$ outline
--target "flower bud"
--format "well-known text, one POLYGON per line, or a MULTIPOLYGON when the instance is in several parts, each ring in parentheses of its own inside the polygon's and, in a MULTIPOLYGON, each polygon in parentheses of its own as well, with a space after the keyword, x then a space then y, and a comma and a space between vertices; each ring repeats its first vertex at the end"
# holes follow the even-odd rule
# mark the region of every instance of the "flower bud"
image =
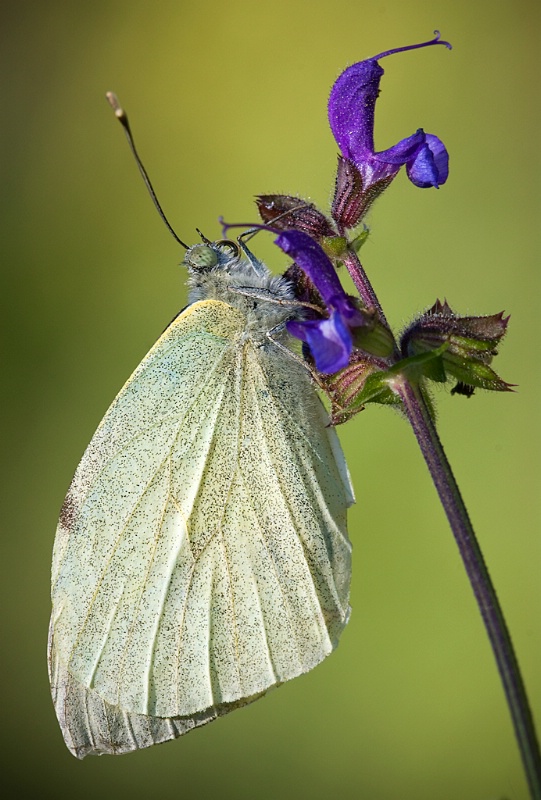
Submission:
POLYGON ((365 356, 358 352, 354 352, 347 367, 339 372, 332 375, 320 376, 324 390, 329 398, 331 405, 331 424, 336 425, 343 424, 364 409, 364 404, 372 399, 372 392, 365 390, 370 383, 371 375, 383 375, 370 357, 365 356))
POLYGON ((297 197, 286 195, 261 195, 256 198, 256 203, 262 220, 277 230, 288 230, 292 229, 303 231, 317 238, 325 236, 330 237, 337 235, 331 223, 323 213, 318 210, 314 204, 297 197))
POLYGON ((463 317, 454 314, 447 302, 442 303, 438 300, 435 304, 411 324, 401 337, 401 351, 405 358, 437 351, 443 367, 443 379, 456 378, 458 383, 453 392, 461 394, 472 395, 472 386, 498 391, 509 391, 512 386, 500 378, 489 365, 497 353, 496 347, 505 334, 509 318, 503 316, 503 312, 491 316, 463 317))

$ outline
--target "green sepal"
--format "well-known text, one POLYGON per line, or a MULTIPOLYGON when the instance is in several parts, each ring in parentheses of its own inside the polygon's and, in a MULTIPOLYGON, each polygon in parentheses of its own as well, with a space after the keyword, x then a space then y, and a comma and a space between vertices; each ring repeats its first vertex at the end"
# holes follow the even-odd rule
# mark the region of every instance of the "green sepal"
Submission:
MULTIPOLYGON (((460 348, 455 337, 450 341, 446 342, 437 349, 421 352, 398 363, 396 367, 413 359, 429 359, 426 363, 430 367, 423 371, 424 377, 434 381, 443 383, 453 378, 466 385, 495 391, 510 391, 511 385, 501 379, 497 374, 483 359, 483 355, 467 355, 465 349, 460 348)), ((473 341, 468 345, 470 353, 474 350, 481 354, 489 351, 492 357, 492 352, 486 342, 473 341)), ((465 343, 470 340, 463 339, 461 343, 465 348, 465 343)))
POLYGON ((379 370, 369 375, 364 381, 361 388, 355 390, 352 385, 349 392, 345 393, 350 395, 349 401, 339 392, 328 393, 331 399, 331 421, 333 425, 343 424, 364 409, 365 405, 369 403, 376 403, 386 405, 400 405, 400 398, 390 388, 384 379, 388 372, 379 370))
POLYGON ((393 352, 395 344, 392 334, 385 326, 378 324, 371 331, 364 328, 358 328, 353 330, 353 340, 354 346, 374 356, 381 358, 387 358, 391 356, 393 352))
POLYGON ((365 225, 362 230, 350 243, 350 248, 358 253, 361 248, 367 240, 369 236, 370 232, 369 228, 365 225))
POLYGON ((491 367, 481 361, 471 360, 459 357, 448 351, 444 358, 444 364, 446 372, 460 382, 469 386, 481 388, 494 391, 508 391, 512 388, 507 382, 503 381, 491 367))
POLYGON ((331 401, 331 416, 333 424, 341 424, 360 412, 369 403, 399 406, 401 402, 399 395, 393 390, 393 380, 400 375, 405 376, 410 382, 420 384, 427 378, 440 382, 445 382, 446 376, 441 359, 447 345, 443 345, 438 350, 409 357, 401 360, 387 369, 377 368, 369 357, 364 357, 358 353, 355 360, 347 367, 338 373, 326 377, 322 386, 331 401))
POLYGON ((395 349, 395 340, 393 335, 387 325, 381 322, 375 309, 361 309, 366 323, 353 329, 352 334, 353 343, 354 347, 364 351, 364 352, 379 358, 389 358, 393 353, 395 349))
POLYGON ((436 349, 407 357, 395 363, 385 374, 389 377, 402 374, 406 376, 410 382, 418 383, 425 378, 441 383, 445 383, 448 378, 444 364, 444 357, 449 345, 445 343, 436 349))
POLYGON ((325 253, 334 261, 340 260, 347 251, 348 243, 346 238, 341 236, 325 236, 320 239, 320 243, 325 253))

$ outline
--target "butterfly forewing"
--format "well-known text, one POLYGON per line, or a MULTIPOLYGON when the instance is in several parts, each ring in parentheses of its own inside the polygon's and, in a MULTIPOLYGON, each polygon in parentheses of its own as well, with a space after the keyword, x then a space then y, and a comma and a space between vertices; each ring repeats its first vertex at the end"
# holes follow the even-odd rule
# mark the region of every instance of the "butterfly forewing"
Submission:
POLYGON ((241 312, 224 303, 210 300, 195 303, 178 317, 149 353, 111 406, 81 461, 64 506, 55 543, 50 654, 51 677, 57 712, 68 746, 81 758, 88 752, 122 752, 172 738, 252 700, 274 686, 312 668, 332 650, 347 620, 351 550, 345 528, 345 509, 352 499, 345 466, 329 420, 302 367, 272 344, 260 348, 244 335, 245 321, 241 312))

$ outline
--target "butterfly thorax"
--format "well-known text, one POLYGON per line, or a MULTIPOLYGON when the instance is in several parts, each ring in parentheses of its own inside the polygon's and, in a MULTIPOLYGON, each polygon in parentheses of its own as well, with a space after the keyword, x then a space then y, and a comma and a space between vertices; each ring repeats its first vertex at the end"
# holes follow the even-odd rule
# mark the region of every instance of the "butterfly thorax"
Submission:
POLYGON ((259 344, 264 342, 269 331, 282 328, 284 322, 298 315, 298 309, 290 303, 295 299, 292 283, 280 276, 275 276, 263 265, 259 263, 259 269, 254 269, 254 265, 247 260, 230 259, 207 268, 195 268, 188 264, 189 272, 188 282, 190 303, 211 299, 221 301, 243 312, 246 316, 245 335, 259 344))

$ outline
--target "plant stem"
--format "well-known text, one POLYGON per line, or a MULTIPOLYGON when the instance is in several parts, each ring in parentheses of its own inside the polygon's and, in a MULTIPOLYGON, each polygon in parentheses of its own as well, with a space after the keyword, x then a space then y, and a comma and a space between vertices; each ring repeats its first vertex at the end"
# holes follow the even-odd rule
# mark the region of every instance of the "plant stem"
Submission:
POLYGON ((395 382, 393 387, 402 400, 407 415, 424 457, 450 524, 491 643, 512 718, 532 799, 541 800, 541 758, 534 724, 525 688, 503 613, 457 484, 437 433, 435 426, 420 390, 403 378, 395 382))
POLYGON ((366 307, 375 307, 379 313, 381 320, 386 323, 386 319, 378 299, 357 255, 353 250, 349 249, 343 259, 344 264, 348 270, 362 301, 366 307))
MULTIPOLYGON (((462 559, 491 643, 510 711, 532 800, 541 800, 541 756, 533 719, 524 684, 505 619, 466 508, 429 411, 420 389, 401 376, 394 378, 392 388, 402 400, 405 412, 414 432, 445 511, 462 559)), ((364 303, 376 307, 385 321, 379 301, 355 252, 350 251, 344 262, 364 303)))

